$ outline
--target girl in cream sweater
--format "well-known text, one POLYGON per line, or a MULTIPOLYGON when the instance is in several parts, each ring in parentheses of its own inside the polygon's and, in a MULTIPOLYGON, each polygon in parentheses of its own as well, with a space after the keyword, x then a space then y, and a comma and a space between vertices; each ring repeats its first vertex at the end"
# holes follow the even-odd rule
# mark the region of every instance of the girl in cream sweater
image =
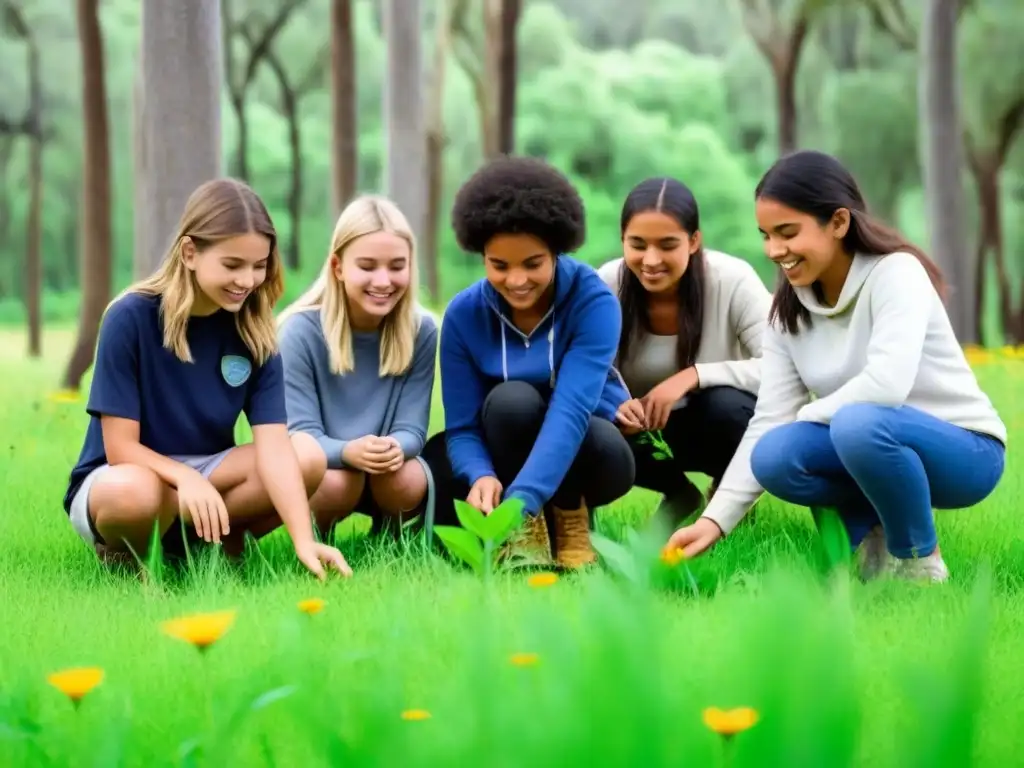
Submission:
POLYGON ((712 477, 712 489, 728 468, 752 416, 759 385, 762 336, 771 300, 769 292, 748 262, 703 247, 698 205, 691 191, 682 182, 669 178, 652 178, 639 183, 626 197, 621 216, 623 257, 602 265, 598 272, 619 298, 624 320, 616 362, 632 397, 618 409, 617 424, 630 438, 636 465, 636 485, 665 494, 661 510, 675 527, 700 506, 704 499, 685 472, 699 472, 712 477), (649 434, 659 431, 672 456, 668 459, 664 446, 652 445, 649 434))
POLYGON ((949 574, 938 548, 933 509, 960 509, 978 504, 994 490, 1004 471, 1006 428, 975 377, 953 332, 942 301, 943 281, 935 265, 898 233, 870 217, 854 178, 833 157, 807 150, 782 158, 769 170, 756 188, 756 214, 768 257, 779 266, 783 277, 776 291, 764 337, 759 400, 737 455, 700 520, 674 533, 668 545, 693 557, 731 531, 764 490, 783 500, 813 508, 834 507, 845 522, 853 547, 858 547, 862 579, 891 574, 906 578, 944 581, 949 574))

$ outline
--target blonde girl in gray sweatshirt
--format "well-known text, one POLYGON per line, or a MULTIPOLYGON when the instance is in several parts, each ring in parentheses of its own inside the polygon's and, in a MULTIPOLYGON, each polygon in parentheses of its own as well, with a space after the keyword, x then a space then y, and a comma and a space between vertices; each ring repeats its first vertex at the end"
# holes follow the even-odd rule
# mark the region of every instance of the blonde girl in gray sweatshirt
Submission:
POLYGON ((319 528, 326 535, 335 524, 356 510, 372 516, 375 529, 388 528, 420 513, 427 500, 429 481, 427 466, 418 458, 426 439, 436 361, 437 326, 432 315, 417 304, 416 240, 405 218, 394 203, 377 195, 359 196, 344 209, 335 227, 328 258, 318 279, 307 292, 280 314, 279 341, 284 367, 288 424, 296 451, 303 457, 316 457, 327 468, 323 481, 309 502, 319 528))

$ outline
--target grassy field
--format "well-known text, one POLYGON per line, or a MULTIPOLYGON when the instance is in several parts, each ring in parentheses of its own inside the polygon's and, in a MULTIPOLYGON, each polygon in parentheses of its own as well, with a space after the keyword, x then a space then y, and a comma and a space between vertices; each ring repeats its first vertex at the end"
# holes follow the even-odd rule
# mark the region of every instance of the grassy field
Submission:
MULTIPOLYGON (((528 766, 604 765, 915 766, 1019 765, 1023 735, 1024 540, 1020 524, 1023 459, 1011 451, 1006 475, 995 495, 975 510, 939 514, 940 541, 954 577, 947 585, 860 584, 848 575, 823 576, 807 511, 769 501, 711 555, 691 564, 700 593, 667 589, 642 566, 632 580, 597 571, 534 588, 520 575, 502 575, 489 585, 416 546, 368 545, 358 522, 340 542, 357 575, 321 585, 300 573, 282 536, 274 534, 239 568, 209 558, 145 584, 104 570, 74 535, 60 504, 85 425, 83 404, 50 401, 70 339, 66 332, 50 331, 44 361, 24 361, 22 335, 0 331, 0 433, 4 437, 0 498, 0 752, 2 765, 163 765, 528 766), (160 630, 162 621, 199 612, 237 610, 231 629, 204 653, 160 630), (50 673, 73 667, 101 667, 104 680, 76 706, 46 680, 50 673), (759 722, 729 741, 711 731, 701 719, 710 706, 755 708, 759 722), (323 598, 323 611, 309 616, 297 607, 306 598, 323 598)), ((979 362, 979 375, 1010 426, 1014 444, 1024 430, 1024 362, 998 356, 979 362)), ((650 515, 652 497, 636 492, 599 515, 600 530, 616 539, 650 515)))

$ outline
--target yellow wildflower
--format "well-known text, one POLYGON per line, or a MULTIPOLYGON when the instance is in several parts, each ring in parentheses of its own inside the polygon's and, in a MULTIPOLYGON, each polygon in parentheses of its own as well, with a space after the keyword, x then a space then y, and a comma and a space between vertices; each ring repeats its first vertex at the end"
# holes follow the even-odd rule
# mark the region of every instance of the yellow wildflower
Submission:
POLYGON ((168 635, 187 642, 203 651, 217 641, 230 629, 234 622, 237 614, 236 610, 228 610, 219 612, 197 614, 162 622, 162 630, 168 635))
POLYGON ((716 707, 707 707, 703 713, 703 720, 706 726, 716 733, 724 737, 731 737, 752 727, 759 721, 758 711, 750 707, 739 707, 727 710, 723 710, 716 707))
POLYGON ((518 652, 510 655, 510 661, 513 665, 525 667, 528 666, 536 666, 539 662, 539 656, 537 653, 529 652, 518 652))
POLYGON ((79 391, 68 389, 61 389, 50 394, 48 399, 52 402, 65 404, 70 403, 76 403, 80 401, 81 397, 79 391))
POLYGON ((101 683, 104 677, 104 673, 102 669, 94 667, 68 669, 50 674, 47 679, 50 684, 65 695, 76 704, 87 694, 101 683))
POLYGON ((665 547, 661 553, 661 560, 668 566, 673 567, 677 565, 685 559, 685 556, 682 548, 677 547, 673 548, 669 547, 665 547))
POLYGON ((300 601, 297 605, 301 612, 311 615, 321 612, 325 605, 325 601, 320 598, 311 598, 300 601))
POLYGON ((527 582, 529 586, 536 588, 548 587, 554 585, 558 579, 558 574, 551 572, 544 572, 542 573, 534 574, 528 577, 527 582))
POLYGON ((427 710, 421 709, 409 709, 401 712, 401 719, 409 721, 420 721, 428 719, 432 716, 427 710))

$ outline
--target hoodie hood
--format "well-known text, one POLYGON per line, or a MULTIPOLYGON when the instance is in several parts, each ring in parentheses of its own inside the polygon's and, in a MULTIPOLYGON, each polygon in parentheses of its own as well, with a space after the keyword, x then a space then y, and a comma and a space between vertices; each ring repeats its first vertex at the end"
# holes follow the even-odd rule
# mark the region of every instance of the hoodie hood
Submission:
POLYGON ((880 257, 857 254, 854 258, 835 307, 827 306, 819 300, 812 286, 806 286, 794 287, 794 291, 802 305, 812 314, 825 317, 832 317, 841 314, 854 305, 858 296, 871 273, 880 261, 880 257))
POLYGON ((553 304, 534 330, 528 334, 515 327, 507 302, 483 279, 458 294, 448 305, 442 324, 439 356, 447 449, 454 475, 471 485, 481 476, 496 474, 480 424, 488 393, 505 382, 524 382, 535 388, 547 405, 544 421, 528 460, 504 494, 523 498, 527 511, 534 514, 553 496, 578 452, 593 417, 613 421, 617 409, 629 394, 613 366, 621 330, 621 311, 616 297, 592 267, 563 255, 556 261, 553 304))
POLYGON ((558 316, 569 306, 582 267, 581 263, 563 255, 556 258, 553 280, 554 284, 554 296, 551 306, 534 329, 528 335, 520 330, 511 319, 511 307, 501 294, 487 281, 482 282, 482 289, 484 301, 498 317, 500 322, 502 373, 504 382, 509 380, 508 346, 508 334, 515 334, 527 348, 543 335, 546 339, 548 347, 547 359, 549 375, 548 385, 553 388, 555 384, 556 374, 554 354, 558 324, 558 316))

